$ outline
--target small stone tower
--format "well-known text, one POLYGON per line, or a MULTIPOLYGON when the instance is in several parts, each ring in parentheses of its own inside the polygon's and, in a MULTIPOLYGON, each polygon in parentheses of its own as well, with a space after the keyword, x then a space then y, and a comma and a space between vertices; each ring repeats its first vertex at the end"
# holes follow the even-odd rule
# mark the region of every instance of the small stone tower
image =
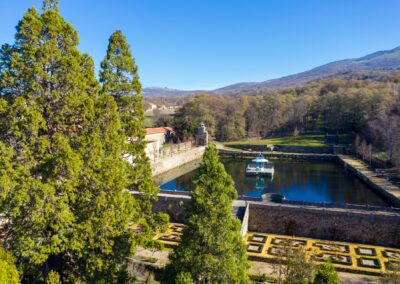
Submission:
POLYGON ((200 123, 200 124, 197 130, 196 137, 196 146, 207 146, 208 142, 208 133, 204 124, 205 123, 200 123))

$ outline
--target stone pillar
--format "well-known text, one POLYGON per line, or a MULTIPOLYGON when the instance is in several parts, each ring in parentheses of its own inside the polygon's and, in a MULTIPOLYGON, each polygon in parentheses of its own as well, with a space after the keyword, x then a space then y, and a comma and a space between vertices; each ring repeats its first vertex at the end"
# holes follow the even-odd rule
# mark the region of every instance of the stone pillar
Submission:
POLYGON ((200 123, 200 124, 197 130, 196 137, 196 146, 207 146, 208 142, 208 133, 204 124, 205 123, 200 123))

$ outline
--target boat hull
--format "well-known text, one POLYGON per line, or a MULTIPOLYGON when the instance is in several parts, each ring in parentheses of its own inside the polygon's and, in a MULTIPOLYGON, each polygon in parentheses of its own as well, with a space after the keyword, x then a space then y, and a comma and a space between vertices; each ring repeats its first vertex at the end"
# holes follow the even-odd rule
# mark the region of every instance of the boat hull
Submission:
POLYGON ((265 170, 257 170, 259 171, 246 170, 246 175, 251 176, 272 176, 274 174, 274 170, 272 169, 269 169, 265 170))

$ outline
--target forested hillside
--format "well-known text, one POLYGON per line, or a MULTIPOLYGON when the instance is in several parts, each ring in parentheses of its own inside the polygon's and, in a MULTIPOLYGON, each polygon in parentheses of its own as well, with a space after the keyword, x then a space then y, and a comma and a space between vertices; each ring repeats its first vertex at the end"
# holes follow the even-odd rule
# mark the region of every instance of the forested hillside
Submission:
POLYGON ((221 141, 235 140, 250 137, 263 137, 275 132, 292 132, 296 128, 302 131, 321 130, 333 133, 353 132, 360 135, 360 139, 365 139, 366 143, 372 144, 376 151, 386 150, 389 159, 393 161, 399 161, 400 137, 400 96, 399 92, 400 72, 396 72, 377 81, 367 80, 351 80, 327 79, 310 83, 302 87, 285 89, 280 91, 265 91, 262 95, 237 97, 231 96, 221 96, 206 94, 198 94, 191 100, 185 103, 172 121, 159 120, 160 124, 172 124, 179 138, 184 139, 193 135, 196 127, 203 120, 212 136, 221 141))
POLYGON ((143 95, 146 97, 181 96, 191 94, 196 94, 204 92, 216 94, 256 94, 264 91, 268 89, 278 90, 279 89, 298 86, 302 84, 306 84, 312 81, 317 81, 322 78, 331 77, 345 77, 351 74, 364 74, 368 77, 375 78, 389 73, 400 68, 400 46, 394 49, 375 52, 359 58, 347 59, 337 61, 322 65, 307 71, 279 78, 260 82, 243 82, 234 84, 213 90, 205 91, 194 90, 192 91, 185 91, 174 89, 152 87, 143 89, 143 95))

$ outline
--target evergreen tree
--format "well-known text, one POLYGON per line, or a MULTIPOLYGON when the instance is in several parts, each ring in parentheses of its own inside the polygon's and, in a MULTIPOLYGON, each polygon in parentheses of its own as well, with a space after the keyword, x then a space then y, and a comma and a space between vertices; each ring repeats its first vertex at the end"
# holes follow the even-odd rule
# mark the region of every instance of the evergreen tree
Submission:
MULTIPOLYGON (((150 186, 147 180, 142 179, 141 164, 144 159, 135 159, 137 173, 133 172, 132 166, 123 155, 126 151, 125 129, 132 127, 124 119, 120 120, 119 107, 112 96, 102 91, 95 76, 93 61, 89 55, 80 53, 77 48, 79 42, 77 32, 59 13, 57 0, 45 0, 41 14, 34 8, 29 9, 18 24, 15 44, 2 46, 0 57, 0 209, 7 222, 2 229, 8 235, 4 247, 16 253, 16 263, 21 272, 21 282, 45 281, 58 274, 62 282, 85 281, 91 282, 102 280, 108 283, 122 281, 124 274, 124 265, 128 256, 132 254, 136 245, 134 233, 128 228, 130 223, 140 220, 143 226, 154 227, 153 223, 148 225, 142 217, 141 202, 133 198, 126 188, 142 187, 144 193, 150 186), (138 177, 131 181, 134 174, 138 177)), ((153 237, 146 229, 140 241, 153 237)))
POLYGON ((128 185, 127 189, 132 190, 139 191, 141 195, 137 202, 140 208, 135 219, 140 226, 143 232, 136 236, 139 244, 149 247, 159 247, 160 243, 152 240, 156 230, 165 228, 168 220, 168 215, 160 213, 156 215, 151 212, 151 200, 155 200, 159 190, 153 185, 152 174, 149 159, 145 153, 146 141, 144 141, 145 133, 143 129, 144 123, 143 97, 140 95, 141 91, 141 86, 137 72, 138 69, 132 56, 130 48, 120 30, 116 30, 110 37, 105 59, 101 62, 100 81, 102 84, 102 92, 112 96, 117 104, 122 124, 127 141, 123 150, 124 156, 129 156, 133 165, 130 169, 128 176, 128 185))
POLYGON ((19 273, 16 267, 15 263, 15 259, 10 252, 6 252, 1 246, 0 248, 0 283, 4 283, 15 284, 19 283, 19 273))
POLYGON ((203 156, 203 164, 199 169, 194 180, 195 188, 192 194, 192 200, 187 212, 188 227, 184 230, 181 243, 170 256, 171 262, 167 268, 164 278, 166 283, 190 283, 194 282, 209 283, 248 283, 247 270, 249 266, 247 260, 246 249, 240 234, 240 221, 232 215, 232 202, 237 195, 232 178, 226 172, 223 165, 218 161, 218 152, 210 143, 203 156))
POLYGON ((339 284, 340 282, 338 275, 335 269, 330 260, 329 261, 321 265, 320 266, 313 282, 315 284, 339 284))
POLYGON ((311 282, 315 273, 315 266, 312 259, 307 257, 305 249, 301 247, 302 248, 295 249, 290 245, 285 248, 288 252, 284 254, 286 254, 286 266, 284 270, 285 279, 284 279, 283 283, 288 284, 307 284, 311 282))

